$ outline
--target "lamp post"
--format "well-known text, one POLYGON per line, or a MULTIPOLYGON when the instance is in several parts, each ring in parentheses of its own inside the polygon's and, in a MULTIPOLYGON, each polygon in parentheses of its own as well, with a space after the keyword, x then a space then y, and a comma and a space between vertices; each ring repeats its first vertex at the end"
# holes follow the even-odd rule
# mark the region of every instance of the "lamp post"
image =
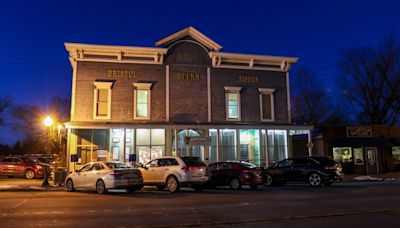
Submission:
MULTIPOLYGON (((44 124, 47 128, 46 148, 46 155, 48 155, 48 154, 49 148, 48 150, 49 144, 49 132, 50 128, 53 124, 53 121, 50 116, 47 116, 44 121, 44 124)), ((49 166, 48 161, 46 158, 46 163, 44 179, 42 185, 42 187, 49 187, 48 176, 48 168, 49 166)))

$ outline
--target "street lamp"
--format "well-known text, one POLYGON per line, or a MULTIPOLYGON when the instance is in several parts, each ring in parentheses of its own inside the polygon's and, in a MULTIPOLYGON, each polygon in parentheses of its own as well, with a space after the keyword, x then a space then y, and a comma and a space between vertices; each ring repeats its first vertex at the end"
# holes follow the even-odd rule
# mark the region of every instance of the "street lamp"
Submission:
MULTIPOLYGON (((44 125, 47 127, 47 131, 46 148, 46 155, 48 155, 49 139, 49 132, 50 128, 53 124, 53 121, 50 116, 47 116, 44 121, 44 125)), ((46 163, 44 179, 42 185, 42 187, 49 187, 48 176, 48 171, 49 163, 48 165, 48 160, 46 157, 46 163)))

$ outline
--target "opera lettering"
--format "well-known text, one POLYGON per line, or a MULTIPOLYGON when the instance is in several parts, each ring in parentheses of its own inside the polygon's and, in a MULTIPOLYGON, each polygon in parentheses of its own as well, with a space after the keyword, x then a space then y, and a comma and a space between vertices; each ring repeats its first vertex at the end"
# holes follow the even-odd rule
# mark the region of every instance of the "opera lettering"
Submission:
POLYGON ((176 78, 177 76, 177 80, 196 81, 200 80, 199 74, 195 73, 187 72, 179 72, 178 74, 177 72, 176 78))
POLYGON ((138 76, 136 71, 134 70, 121 70, 109 69, 111 70, 107 70, 107 73, 108 77, 113 78, 137 78, 138 76))

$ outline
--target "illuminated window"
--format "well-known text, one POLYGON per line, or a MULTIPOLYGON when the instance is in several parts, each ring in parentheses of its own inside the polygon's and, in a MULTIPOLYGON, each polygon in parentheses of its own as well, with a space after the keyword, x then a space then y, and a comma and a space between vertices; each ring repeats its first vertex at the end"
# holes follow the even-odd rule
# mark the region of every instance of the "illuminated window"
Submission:
POLYGON ((241 87, 225 87, 226 105, 226 120, 239 120, 241 119, 240 102, 240 93, 241 87))
POLYGON ((101 82, 97 81, 95 82, 94 83, 95 87, 94 92, 94 101, 93 118, 96 119, 110 119, 111 117, 111 90, 113 83, 114 82, 101 82))
POLYGON ((274 97, 273 92, 274 94, 275 89, 261 88, 259 88, 260 94, 260 111, 261 121, 274 121, 274 97))
POLYGON ((150 83, 134 83, 135 88, 134 99, 135 106, 134 109, 134 118, 137 119, 150 119, 151 96, 151 91, 150 89, 152 84, 150 83))

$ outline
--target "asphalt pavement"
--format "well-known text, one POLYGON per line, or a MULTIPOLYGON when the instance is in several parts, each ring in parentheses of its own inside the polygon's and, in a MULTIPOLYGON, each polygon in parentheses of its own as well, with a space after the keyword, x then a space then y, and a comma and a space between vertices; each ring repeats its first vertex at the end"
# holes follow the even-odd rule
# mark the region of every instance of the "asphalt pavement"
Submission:
POLYGON ((0 215, 1 227, 175 227, 208 227, 212 226, 223 227, 332 227, 344 226, 385 227, 400 227, 400 180, 389 181, 343 182, 327 187, 323 186, 316 188, 311 187, 305 184, 296 184, 274 187, 264 187, 253 191, 247 188, 239 191, 233 191, 227 188, 221 188, 196 192, 188 188, 183 189, 180 193, 174 194, 149 188, 130 194, 123 192, 114 192, 104 195, 99 195, 92 192, 82 192, 70 193, 63 191, 30 191, 24 192, 4 191, 0 192, 0 215))

